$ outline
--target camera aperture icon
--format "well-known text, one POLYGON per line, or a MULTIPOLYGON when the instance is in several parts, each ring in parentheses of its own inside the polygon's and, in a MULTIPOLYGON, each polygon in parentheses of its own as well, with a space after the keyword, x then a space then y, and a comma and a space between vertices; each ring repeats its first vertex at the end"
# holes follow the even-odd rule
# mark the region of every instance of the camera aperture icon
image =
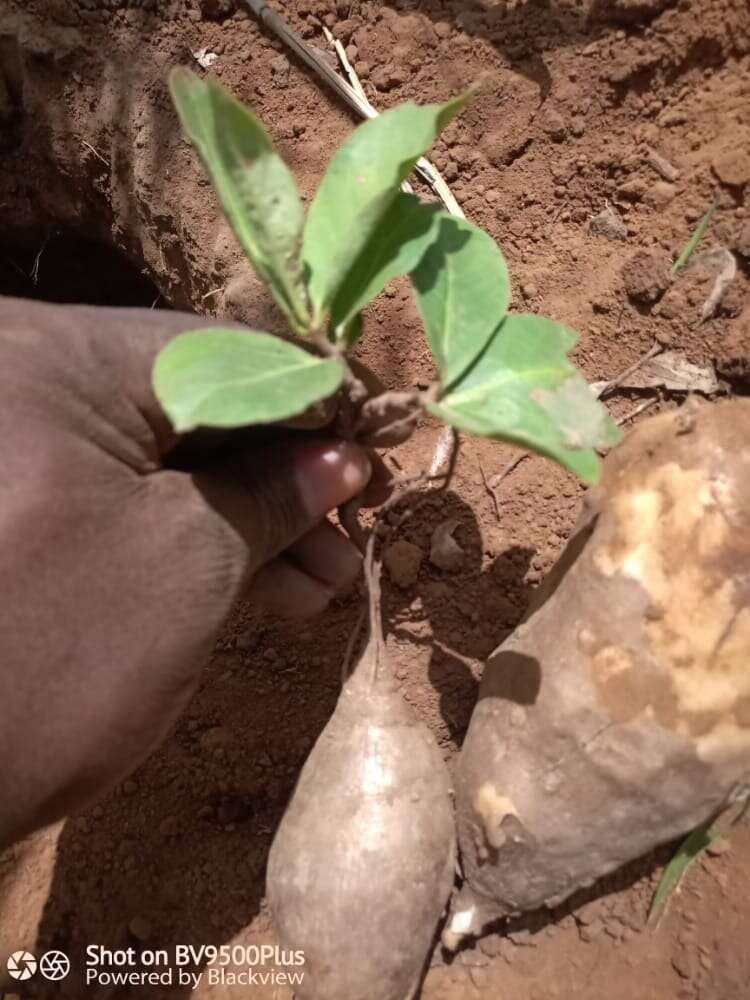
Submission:
POLYGON ((39 962, 39 971, 45 978, 51 981, 59 981, 66 977, 70 970, 70 960, 62 951, 56 950, 49 950, 41 958, 39 962))
POLYGON ((7 970, 12 979, 19 981, 25 981, 29 979, 36 973, 37 967, 37 961, 34 955, 24 950, 20 950, 11 954, 7 961, 7 970))

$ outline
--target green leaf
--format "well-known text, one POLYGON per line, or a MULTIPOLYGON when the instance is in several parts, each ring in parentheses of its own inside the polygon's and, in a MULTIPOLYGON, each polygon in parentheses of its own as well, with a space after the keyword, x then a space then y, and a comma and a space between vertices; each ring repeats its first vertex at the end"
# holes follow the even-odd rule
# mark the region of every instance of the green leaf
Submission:
POLYGON ((566 356, 577 338, 572 331, 546 318, 529 314, 520 314, 507 317, 476 361, 444 397, 429 407, 430 411, 457 427, 478 434, 517 443, 554 459, 588 481, 596 481, 599 471, 599 461, 594 449, 616 444, 620 437, 619 430, 566 356))
POLYGON ((353 264, 333 303, 331 320, 336 339, 340 339, 350 319, 378 295, 393 278, 410 273, 419 263, 430 245, 437 237, 440 213, 439 205, 423 203, 412 194, 398 193, 366 245, 353 264))
POLYGON ((727 807, 719 816, 696 827, 679 846, 675 854, 665 868, 653 897, 648 916, 648 924, 657 925, 670 897, 679 886, 688 869, 696 858, 719 837, 725 834, 730 826, 734 826, 741 822, 750 809, 750 792, 745 791, 743 795, 727 807))
POLYGON ((443 385, 447 387, 463 374, 484 348, 505 318, 511 297, 509 273, 504 257, 496 244, 489 235, 465 220, 441 212, 438 238, 427 251, 412 277, 430 345, 438 367, 443 385))
POLYGON ((432 144, 440 132, 466 103, 467 95, 444 104, 420 106, 407 102, 360 125, 334 155, 310 208, 304 232, 303 255, 308 291, 313 306, 316 325, 320 326, 347 274, 369 241, 398 193, 399 184, 409 175, 418 159, 432 144))
POLYGON ((321 359, 296 346, 270 334, 252 331, 213 328, 188 332, 175 338, 158 354, 153 371, 153 386, 158 399, 177 432, 188 431, 200 425, 212 427, 233 427, 279 421, 302 413, 313 403, 334 393, 342 381, 343 369, 338 361, 321 359))
POLYGON ((701 219, 687 244, 672 267, 672 274, 677 273, 686 266, 707 230, 718 203, 714 202, 705 213, 701 219))
POLYGON ((309 322, 300 258, 304 211, 293 175, 277 153, 258 119, 240 102, 216 81, 201 79, 185 68, 176 68, 170 76, 171 94, 185 131, 202 158, 225 213, 243 249, 297 332, 306 332, 309 322))
POLYGON ((678 887, 691 864, 711 843, 718 835, 718 831, 713 831, 711 821, 694 829, 681 844, 664 870, 650 907, 648 918, 648 923, 657 923, 671 895, 678 887))

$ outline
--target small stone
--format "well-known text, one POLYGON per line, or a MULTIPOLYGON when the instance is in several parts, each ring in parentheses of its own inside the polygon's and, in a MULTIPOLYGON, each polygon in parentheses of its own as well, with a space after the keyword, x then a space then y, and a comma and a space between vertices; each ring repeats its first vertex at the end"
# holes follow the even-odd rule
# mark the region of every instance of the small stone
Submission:
POLYGON ((421 548, 413 543, 403 540, 398 540, 386 548, 384 555, 384 563, 393 582, 398 586, 404 588, 411 586, 417 581, 424 554, 421 548))
POLYGON ((619 194, 624 198, 630 201, 638 201, 642 199, 647 190, 645 182, 639 178, 633 178, 619 186, 619 194))
POLYGON ((576 115, 571 118, 570 128, 573 135, 579 137, 583 135, 585 131, 585 119, 580 115, 576 115))
POLYGON ((590 230, 595 235, 600 235, 610 240, 623 240, 627 239, 628 232, 625 224, 618 212, 612 205, 607 205, 607 207, 591 219, 590 224, 590 230))
POLYGON ((666 330, 660 330, 655 333, 655 339, 659 345, 665 348, 672 346, 674 339, 674 335, 672 331, 666 330))
POLYGON ((285 88, 288 85, 291 66, 289 61, 282 52, 271 61, 271 67, 274 83, 277 87, 285 88))
POLYGON ((584 942, 589 943, 593 941, 601 935, 605 929, 605 922, 599 918, 596 918, 586 925, 579 928, 579 936, 584 942))
POLYGON ((629 298, 634 301, 646 304, 652 304, 658 300, 670 283, 671 277, 670 269, 667 261, 661 254, 640 250, 623 264, 622 275, 626 291, 629 298))
POLYGON ((676 194, 676 189, 674 185, 665 181, 657 181, 647 189, 644 195, 644 199, 651 205, 660 210, 664 209, 674 198, 676 194))
POLYGON ((544 110, 540 117, 540 124, 543 132, 556 142, 562 141, 565 137, 567 130, 564 119, 560 113, 552 108, 544 110))
POLYGON ((141 916, 134 916, 128 924, 128 932, 137 940, 143 942, 147 941, 151 937, 152 931, 151 923, 145 918, 141 916))
POLYGON ((387 91, 406 82, 407 76, 406 71, 397 66, 382 66, 375 69, 371 75, 370 79, 377 89, 383 91, 387 91))
POLYGON ((523 152, 530 143, 530 138, 525 130, 514 129, 509 127, 501 128, 487 132, 481 140, 481 150, 490 162, 497 167, 507 166, 523 152))
POLYGON ((750 153, 743 145, 739 144, 715 159, 712 164, 714 172, 721 182, 731 187, 742 187, 750 181, 750 153))
POLYGON ((128 796, 132 796, 138 791, 138 787, 136 783, 132 780, 126 780, 122 786, 123 793, 128 796))
POLYGON ((333 32, 336 37, 337 38, 346 43, 354 33, 357 27, 357 22, 353 19, 345 19, 336 24, 333 32))
POLYGON ((434 30, 439 39, 444 39, 450 36, 451 32, 451 27, 447 22, 439 21, 434 24, 434 30))
POLYGON ((431 563, 440 569, 449 572, 454 572, 460 568, 464 561, 465 553, 454 537, 454 533, 458 527, 460 522, 456 519, 450 519, 437 526, 432 535, 429 558, 431 563))
POLYGON ((538 293, 538 287, 532 282, 526 282, 522 284, 521 289, 525 299, 530 300, 534 299, 538 293))
POLYGON ((648 165, 659 174, 662 179, 670 183, 674 183, 680 176, 679 171, 664 157, 651 146, 646 145, 644 150, 645 160, 648 165))

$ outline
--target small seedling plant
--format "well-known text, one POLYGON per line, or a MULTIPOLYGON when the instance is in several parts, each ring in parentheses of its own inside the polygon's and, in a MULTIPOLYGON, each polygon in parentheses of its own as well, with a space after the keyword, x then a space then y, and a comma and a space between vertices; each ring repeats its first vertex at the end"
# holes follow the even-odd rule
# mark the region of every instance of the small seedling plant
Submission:
POLYGON ((340 420, 337 429, 352 438, 383 446, 407 435, 425 410, 458 429, 518 444, 556 460, 588 482, 597 479, 599 450, 615 443, 620 432, 567 357, 577 338, 570 329, 541 315, 510 313, 511 285, 507 264, 497 244, 481 229, 400 188, 416 163, 465 104, 468 95, 434 105, 403 104, 359 126, 335 153, 306 214, 293 176, 255 115, 217 82, 178 67, 169 77, 172 97, 186 133, 201 156, 225 214, 249 260, 285 316, 291 337, 220 327, 184 333, 169 343, 156 360, 153 377, 156 394, 178 432, 204 426, 225 428, 285 421, 338 394, 340 420), (348 359, 363 332, 362 312, 394 278, 409 275, 439 377, 426 391, 372 395, 353 371, 348 359))

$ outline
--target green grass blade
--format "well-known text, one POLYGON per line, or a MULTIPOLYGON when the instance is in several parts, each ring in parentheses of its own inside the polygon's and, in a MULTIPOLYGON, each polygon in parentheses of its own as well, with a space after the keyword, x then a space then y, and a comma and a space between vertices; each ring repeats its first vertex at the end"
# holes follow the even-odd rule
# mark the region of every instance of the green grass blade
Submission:
POLYGON ((689 834, 679 847, 672 859, 665 868, 651 904, 648 917, 648 922, 653 925, 661 918, 669 898, 679 886, 689 868, 695 860, 713 841, 718 835, 718 831, 714 830, 712 822, 708 822, 698 827, 689 834))
POLYGON ((672 267, 672 273, 676 274, 686 266, 706 232, 717 207, 716 201, 709 208, 700 221, 693 233, 689 241, 672 267))

